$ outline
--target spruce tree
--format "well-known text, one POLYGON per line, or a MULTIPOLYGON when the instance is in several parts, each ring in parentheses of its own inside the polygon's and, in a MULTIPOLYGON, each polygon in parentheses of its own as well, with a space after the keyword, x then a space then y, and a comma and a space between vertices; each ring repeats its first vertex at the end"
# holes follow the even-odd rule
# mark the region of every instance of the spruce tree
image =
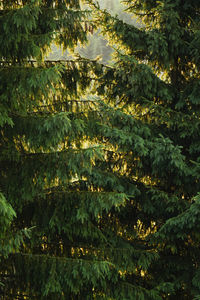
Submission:
MULTIPOLYGON (((0 230, 1 237, 0 250, 0 299, 67 299, 78 300, 107 298, 107 292, 111 296, 113 287, 118 281, 119 273, 112 261, 113 251, 116 236, 112 231, 112 222, 107 232, 107 221, 129 199, 117 177, 106 168, 107 151, 99 132, 104 122, 104 104, 93 98, 86 97, 97 74, 101 73, 101 66, 94 61, 79 58, 69 61, 50 61, 45 58, 53 43, 63 47, 63 50, 76 48, 77 43, 84 43, 88 37, 85 28, 89 11, 82 11, 78 0, 61 0, 57 1, 41 0, 2 0, 0 6, 0 26, 1 30, 0 41, 0 89, 1 93, 0 108, 0 230)), ((112 130, 111 126, 107 129, 112 130)))
POLYGON ((101 28, 108 41, 115 49, 115 65, 103 69, 103 74, 98 75, 98 94, 104 101, 105 110, 104 115, 104 123, 99 129, 99 135, 109 150, 106 159, 106 166, 108 171, 116 175, 129 199, 124 206, 118 213, 114 212, 110 215, 107 221, 111 236, 117 235, 111 242, 115 250, 112 260, 113 265, 118 272, 118 287, 117 292, 107 290, 108 299, 200 299, 200 270, 199 266, 200 256, 199 248, 200 242, 199 228, 200 202, 200 194, 199 169, 200 165, 199 120, 200 113, 199 106, 199 71, 200 67, 199 50, 199 42, 200 2, 195 0, 163 0, 159 1, 141 0, 126 0, 127 10, 138 18, 143 23, 143 27, 136 27, 110 15, 106 10, 101 11, 98 5, 90 1, 92 9, 96 10, 95 21, 101 28))
POLYGON ((126 1, 130 12, 142 17, 146 27, 139 29, 93 7, 97 12, 96 26, 101 25, 116 49, 116 63, 111 67, 103 67, 96 62, 79 58, 75 61, 45 61, 44 56, 53 42, 66 49, 75 47, 77 43, 86 41, 84 22, 87 13, 80 10, 79 1, 49 1, 41 0, 13 1, 5 0, 1 2, 0 86, 1 92, 0 127, 0 212, 1 216, 0 273, 0 294, 2 299, 107 299, 111 300, 139 299, 196 299, 200 298, 199 281, 199 181, 199 141, 198 91, 199 39, 198 23, 199 17, 199 5, 197 1, 126 1), (95 94, 97 88, 101 101, 92 96, 83 101, 93 86, 95 94))

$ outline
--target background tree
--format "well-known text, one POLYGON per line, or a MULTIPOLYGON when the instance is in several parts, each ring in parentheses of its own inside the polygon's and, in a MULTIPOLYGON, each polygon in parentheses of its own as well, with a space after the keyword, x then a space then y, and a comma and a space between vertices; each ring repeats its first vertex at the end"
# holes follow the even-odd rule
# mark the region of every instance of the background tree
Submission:
POLYGON ((103 140, 112 150, 107 158, 107 169, 111 172, 116 173, 122 186, 131 186, 131 190, 125 188, 130 200, 118 214, 113 214, 107 223, 112 222, 112 233, 116 234, 115 244, 116 254, 115 267, 118 268, 120 279, 126 286, 126 291, 121 288, 121 294, 112 294, 111 299, 200 299, 199 270, 199 216, 200 212, 199 155, 200 151, 199 134, 199 86, 200 82, 199 73, 200 64, 199 55, 199 14, 200 6, 199 1, 164 0, 158 1, 139 0, 134 1, 126 0, 128 11, 135 14, 144 23, 144 27, 138 28, 112 16, 107 11, 101 11, 97 5, 91 4, 97 13, 95 21, 101 26, 104 34, 109 41, 116 49, 114 66, 104 69, 104 74, 99 77, 98 93, 108 106, 104 124, 101 128, 103 140), (126 265, 122 265, 120 260, 122 256, 126 257, 126 265), (107 129, 111 123, 113 128, 112 132, 107 129))
MULTIPOLYGON (((108 43, 107 39, 100 34, 100 28, 95 28, 95 25, 92 34, 88 36, 88 44, 81 47, 79 45, 76 49, 81 56, 84 57, 91 59, 95 59, 96 57, 100 57, 103 64, 108 64, 111 60, 113 49, 108 45, 108 43)), ((121 19, 126 21, 131 24, 136 24, 136 19, 132 16, 124 11, 126 7, 119 1, 121 0, 102 0, 98 1, 99 4, 101 9, 105 9, 110 12, 111 15, 118 15, 119 19, 121 19)))
POLYGON ((106 149, 99 142, 97 135, 103 121, 104 106, 92 98, 84 101, 82 97, 87 94, 87 88, 91 88, 95 78, 93 70, 101 72, 101 66, 96 63, 81 59, 64 61, 53 61, 43 59, 54 42, 66 49, 74 49, 78 42, 82 43, 86 42, 85 21, 89 12, 81 10, 79 0, 61 0, 57 1, 33 0, 16 1, 2 0, 0 6, 0 27, 1 31, 0 42, 0 96, 0 200, 1 232, 0 257, 0 294, 2 299, 102 299, 117 281, 119 275, 111 261, 112 253, 112 242, 107 226, 107 218, 127 202, 127 195, 115 176, 107 171, 105 163, 106 149))

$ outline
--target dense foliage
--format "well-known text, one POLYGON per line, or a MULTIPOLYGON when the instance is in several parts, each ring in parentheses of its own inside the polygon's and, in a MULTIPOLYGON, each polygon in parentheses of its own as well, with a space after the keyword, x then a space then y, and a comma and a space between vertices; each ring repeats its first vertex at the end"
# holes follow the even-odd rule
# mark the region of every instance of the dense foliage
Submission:
POLYGON ((116 49, 115 64, 105 67, 94 61, 79 58, 69 61, 46 61, 45 56, 53 43, 73 51, 78 42, 84 43, 87 38, 88 11, 81 10, 79 0, 61 0, 57 1, 41 0, 2 0, 0 6, 1 41, 0 46, 0 127, 0 295, 2 299, 66 299, 79 300, 92 299, 123 300, 200 299, 199 242, 200 187, 199 180, 199 124, 199 16, 200 6, 196 0, 171 0, 153 1, 147 0, 125 1, 129 11, 143 19, 144 27, 138 28, 110 15, 90 2, 92 10, 96 14, 94 26, 99 27, 116 49), (93 92, 94 96, 87 96, 93 92))
POLYGON ((111 260, 114 260, 111 236, 112 229, 107 231, 107 221, 111 213, 117 212, 128 198, 117 178, 106 169, 105 158, 106 150, 98 140, 98 133, 101 129, 105 106, 93 98, 84 100, 94 82, 95 75, 101 68, 96 62, 80 59, 64 61, 50 61, 45 59, 52 43, 62 46, 63 50, 75 48, 78 43, 85 43, 87 36, 86 24, 88 20, 88 11, 81 10, 79 0, 61 0, 57 1, 41 0, 2 0, 0 6, 0 57, 0 91, 1 95, 0 108, 0 230, 1 237, 0 248, 0 299, 93 299, 103 298, 108 286, 112 287, 118 280, 118 272, 111 260))
MULTIPOLYGON (((104 141, 109 145, 113 146, 108 162, 109 168, 118 174, 123 182, 132 186, 132 191, 128 193, 130 200, 117 216, 113 216, 113 225, 118 235, 123 241, 123 245, 116 243, 116 248, 123 248, 117 253, 118 258, 126 257, 126 267, 121 272, 121 279, 126 283, 128 292, 121 295, 121 299, 200 299, 200 288, 199 279, 200 271, 199 264, 200 254, 199 250, 200 240, 199 230, 200 200, 199 164, 200 160, 200 122, 199 71, 200 67, 199 42, 200 2, 193 0, 163 0, 159 1, 141 0, 126 0, 127 9, 130 13, 134 13, 143 23, 143 27, 139 28, 124 22, 106 12, 99 9, 98 5, 91 4, 96 13, 96 22, 101 26, 105 35, 116 49, 115 62, 112 68, 106 69, 99 79, 98 94, 113 107, 113 114, 110 109, 108 118, 113 127, 112 133, 108 132, 105 125, 103 131, 104 141), (115 120, 111 117, 117 110, 119 113, 115 120), (128 256, 129 251, 133 254, 128 256)), ((119 299, 116 295, 111 299, 119 299)))

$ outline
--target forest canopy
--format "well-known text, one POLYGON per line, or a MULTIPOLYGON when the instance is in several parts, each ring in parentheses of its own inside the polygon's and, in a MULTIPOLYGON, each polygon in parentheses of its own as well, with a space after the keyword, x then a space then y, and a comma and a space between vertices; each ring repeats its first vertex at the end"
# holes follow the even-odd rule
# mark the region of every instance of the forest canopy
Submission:
POLYGON ((199 179, 200 151, 199 71, 200 67, 199 50, 199 15, 200 5, 198 0, 163 0, 159 1, 139 0, 122 0, 125 16, 117 2, 106 1, 106 8, 91 0, 84 1, 74 0, 14 0, 2 0, 0 6, 0 171, 0 299, 20 299, 123 300, 200 299, 199 243, 200 187, 199 179), (50 55, 53 45, 66 52, 60 57, 50 55), (129 21, 134 14, 140 25, 129 21), (96 58, 96 54, 105 55, 102 60, 96 58))

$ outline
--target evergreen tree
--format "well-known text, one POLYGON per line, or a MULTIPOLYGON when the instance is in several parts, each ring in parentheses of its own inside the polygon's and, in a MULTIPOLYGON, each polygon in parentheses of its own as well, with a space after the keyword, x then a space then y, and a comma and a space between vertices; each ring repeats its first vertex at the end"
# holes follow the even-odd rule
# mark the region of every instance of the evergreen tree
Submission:
POLYGON ((120 211, 111 213, 106 222, 110 232, 112 246, 116 253, 110 258, 114 267, 118 272, 117 292, 107 289, 108 299, 200 299, 200 270, 199 266, 200 256, 199 248, 200 240, 199 230, 200 202, 200 187, 199 176, 200 158, 199 125, 200 108, 199 87, 200 83, 199 72, 200 67, 199 48, 200 2, 195 0, 163 0, 159 1, 141 0, 125 0, 129 13, 134 13, 143 23, 144 27, 138 28, 110 15, 107 11, 101 11, 98 5, 89 1, 96 12, 95 21, 111 44, 116 48, 115 63, 112 67, 103 69, 103 73, 98 78, 98 94, 105 100, 104 123, 100 128, 98 136, 102 135, 102 140, 109 150, 106 160, 107 171, 116 175, 129 199, 120 211))
POLYGON ((0 299, 67 299, 78 300, 107 298, 107 288, 109 295, 118 281, 119 273, 112 261, 115 235, 107 229, 107 221, 128 199, 117 177, 106 169, 106 160, 107 151, 98 135, 103 123, 105 106, 94 99, 83 100, 95 77, 101 70, 101 66, 96 63, 81 59, 66 61, 49 61, 44 59, 53 42, 72 51, 79 41, 80 44, 86 41, 85 21, 88 15, 88 11, 82 11, 78 0, 60 0, 56 1, 42 0, 2 0, 0 4, 0 54, 1 58, 0 67, 0 184, 0 232, 1 236, 0 251, 0 299))
POLYGON ((130 299, 200 299, 199 274, 199 172, 199 116, 198 112, 199 58, 199 3, 193 0, 126 1, 130 12, 143 17, 145 27, 139 29, 120 20, 105 11, 101 12, 96 5, 97 14, 96 25, 102 25, 105 33, 116 48, 116 64, 111 67, 103 67, 96 62, 79 58, 75 61, 45 61, 44 57, 53 42, 71 50, 80 42, 86 41, 84 22, 87 13, 80 10, 79 0, 63 0, 57 1, 33 0, 15 1, 3 0, 0 7, 1 44, 0 87, 1 92, 0 111, 0 214, 1 218, 0 271, 0 294, 2 299, 70 299, 74 300, 97 299, 121 300, 130 299), (103 101, 97 101, 95 96, 83 101, 82 97, 91 91, 92 85, 103 101))

